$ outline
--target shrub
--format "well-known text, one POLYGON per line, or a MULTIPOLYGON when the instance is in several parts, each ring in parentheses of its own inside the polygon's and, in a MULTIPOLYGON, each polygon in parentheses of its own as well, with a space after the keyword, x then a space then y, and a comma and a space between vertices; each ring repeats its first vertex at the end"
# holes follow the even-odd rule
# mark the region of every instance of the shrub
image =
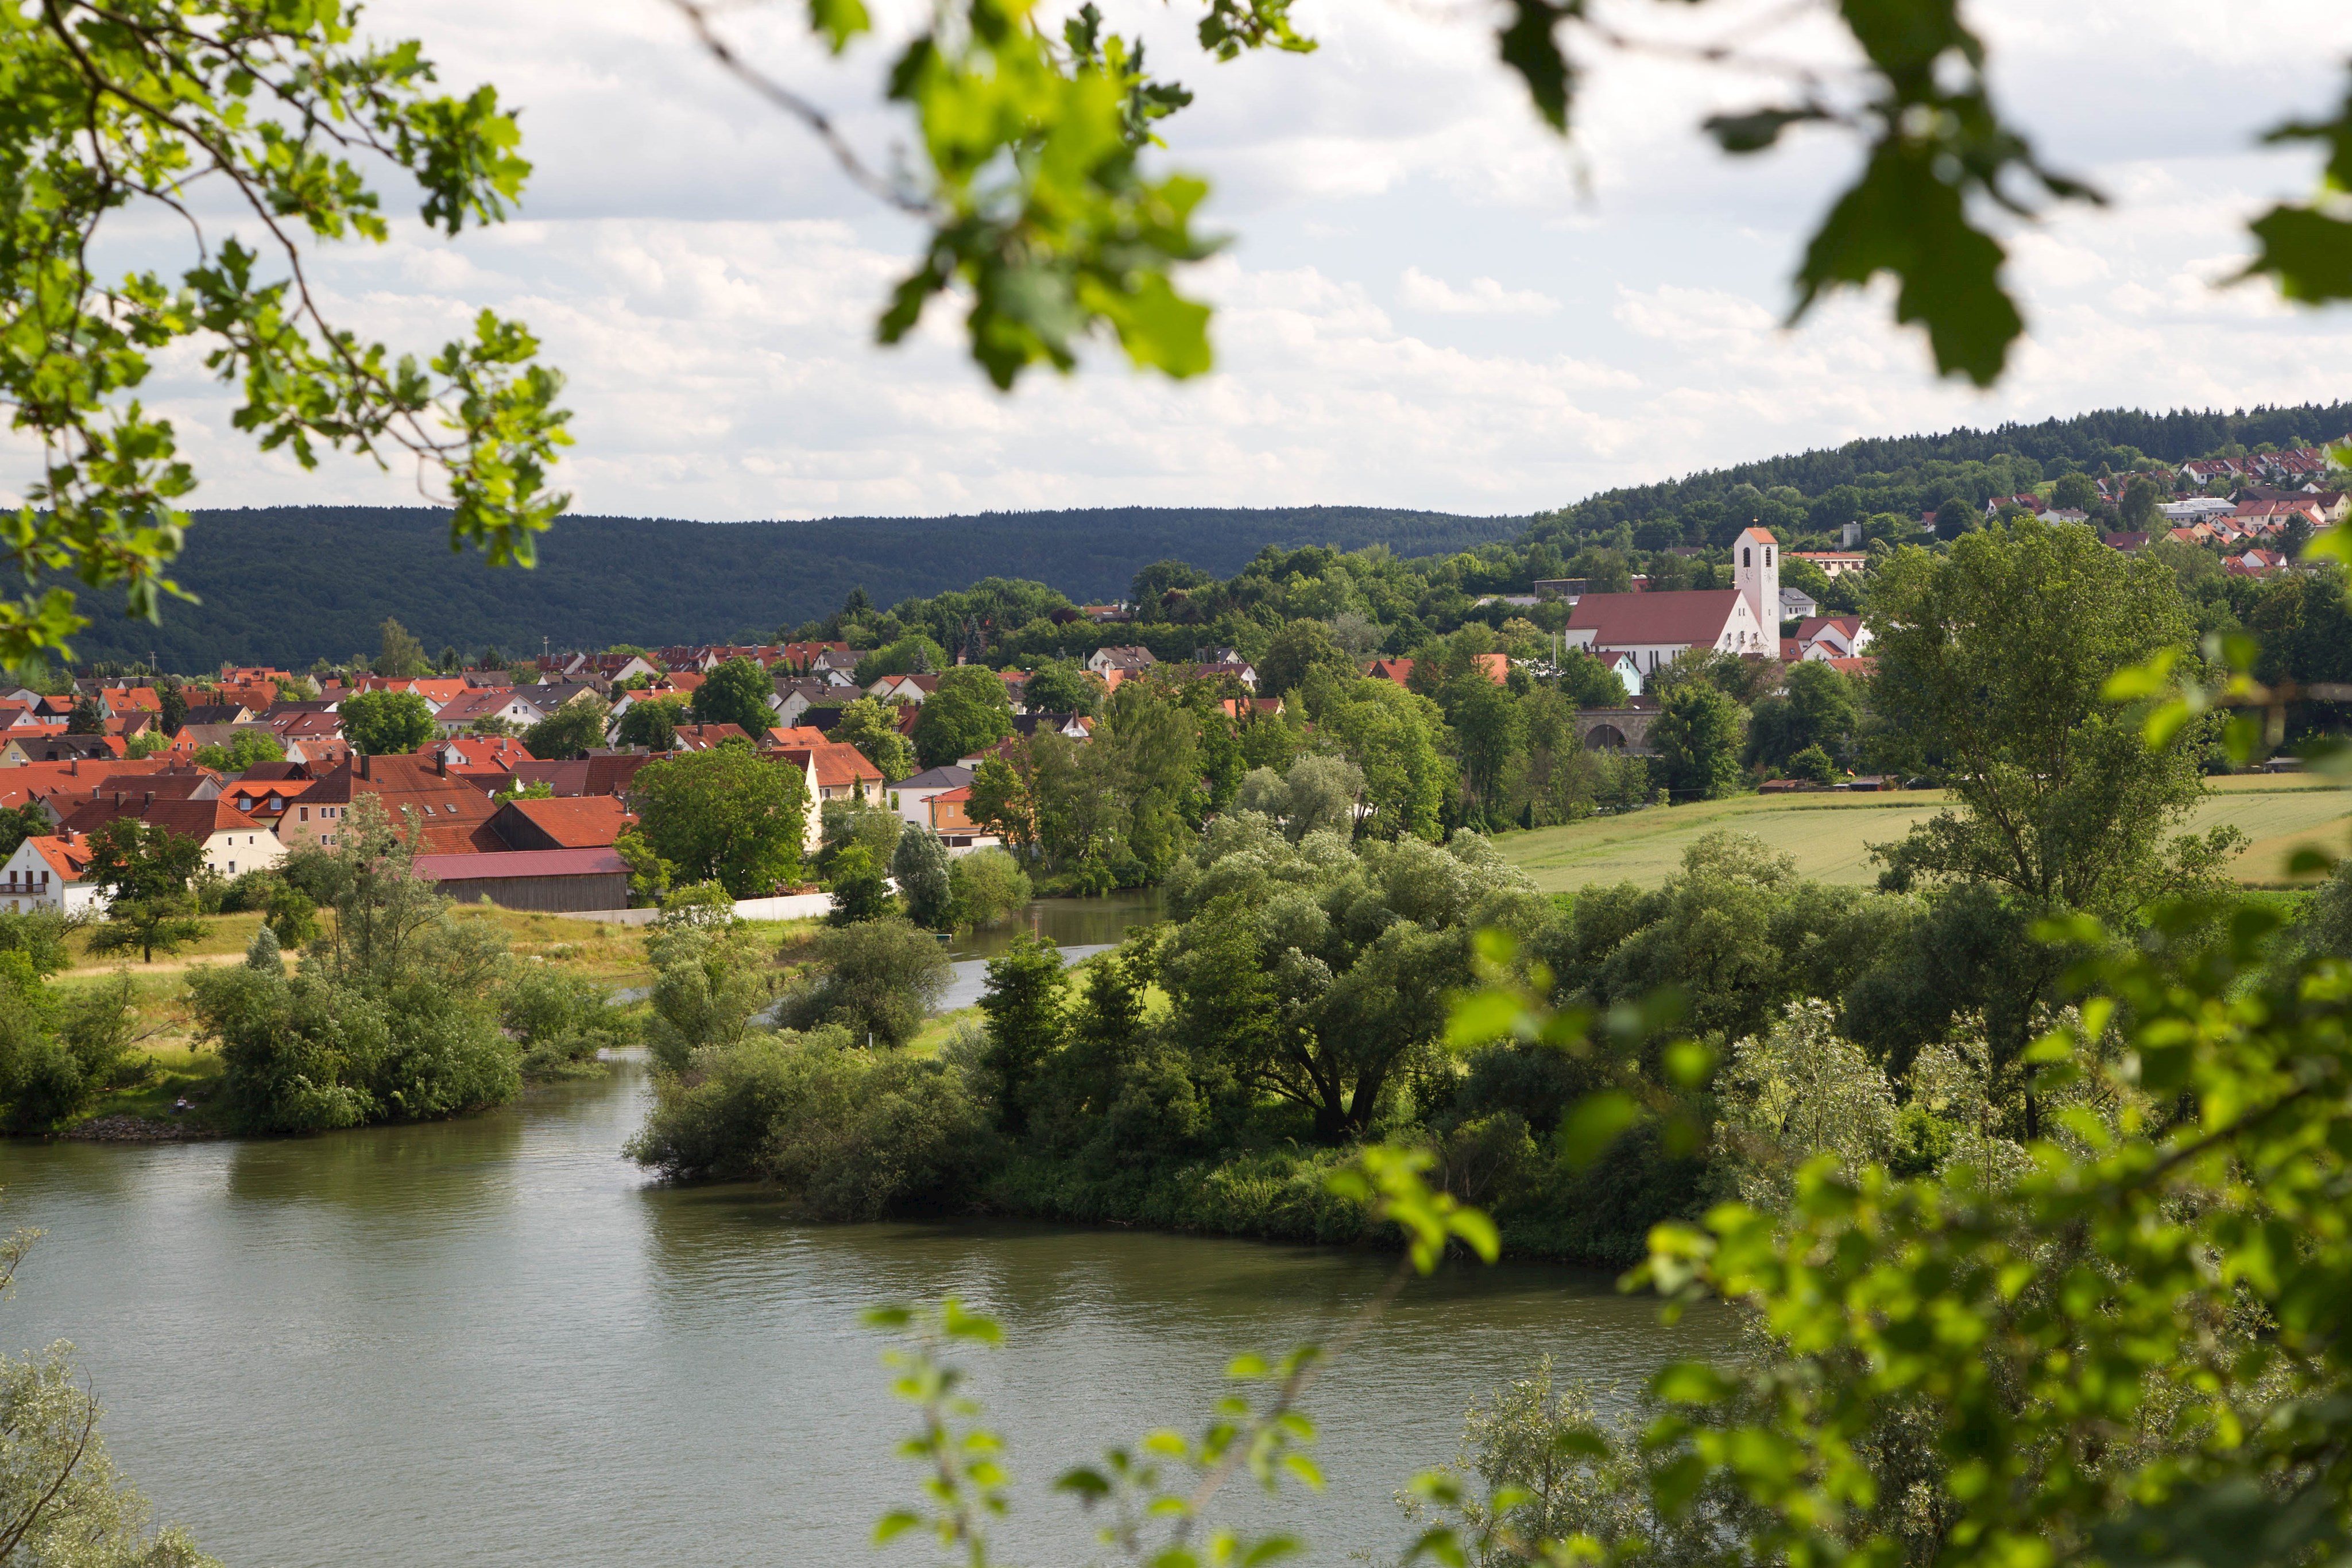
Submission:
POLYGON ((500 1023, 520 1051, 520 1071, 532 1076, 601 1071, 597 1052, 627 1044, 631 1032, 623 1016, 611 1007, 602 988, 588 978, 534 963, 521 967, 499 997, 500 1023))
POLYGON ((89 1110, 103 1092, 137 1081, 146 1060, 130 1047, 131 985, 126 976, 70 994, 46 988, 23 952, 0 953, 0 1126, 12 1133, 43 1133, 56 1129, 89 1110))
POLYGON ((984 848, 953 860, 950 873, 954 924, 961 927, 993 924, 1030 903, 1033 892, 1030 880, 1012 853, 1000 848, 984 848))
POLYGON ((825 931, 814 942, 819 972, 787 994, 781 1011, 782 1020, 793 1029, 837 1023, 856 1041, 897 1047, 911 1039, 949 980, 951 966, 937 939, 896 915, 825 931))
POLYGON ((971 1190, 992 1152, 983 1120, 961 1071, 951 1064, 851 1048, 844 1030, 827 1028, 806 1036, 761 1032, 696 1052, 687 1071, 656 1080, 655 1105, 645 1128, 626 1145, 628 1156, 673 1178, 770 1178, 819 1218, 867 1221, 892 1212, 940 1205, 971 1190))

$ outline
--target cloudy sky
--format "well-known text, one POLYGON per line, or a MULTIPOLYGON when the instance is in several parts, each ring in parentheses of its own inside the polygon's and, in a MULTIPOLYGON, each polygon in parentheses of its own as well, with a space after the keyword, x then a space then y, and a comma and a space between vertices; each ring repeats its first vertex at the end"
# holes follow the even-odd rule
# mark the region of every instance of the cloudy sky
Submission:
MULTIPOLYGON (((2116 205, 2054 216, 2011 244, 2032 338, 1991 394, 1935 381, 1918 340, 1887 324, 1884 296, 1847 299, 1784 331, 1789 272, 1809 226, 1854 167, 1851 143, 1822 131, 1760 159, 1726 160, 1695 131, 1710 108, 1753 104, 1770 86, 1637 54, 1596 57, 1574 139, 1551 138, 1492 58, 1491 13, 1464 0, 1298 0, 1320 53, 1216 64, 1186 51, 1187 0, 1104 0, 1113 24, 1150 38, 1155 65, 1196 89, 1196 106, 1168 124, 1168 162, 1212 179, 1209 225, 1235 238, 1192 283, 1217 303, 1215 374, 1174 384, 1097 355, 1073 379, 1040 374, 1002 397, 962 356, 950 313, 936 307, 921 343, 874 348, 870 323, 917 235, 844 181, 803 132, 717 72, 660 0, 377 0, 370 30, 423 38, 455 88, 490 78, 519 106, 537 172, 521 221, 448 244, 406 227, 389 246, 329 250, 312 272, 346 319, 404 347, 437 345, 484 305, 528 319, 568 376, 577 443, 564 474, 582 511, 726 519, 1129 504, 1372 504, 1496 514, 1554 507, 1601 487, 1856 437, 2128 405, 2199 406, 2339 398, 2352 386, 2352 312, 2290 309, 2256 287, 2216 287, 2242 260, 2244 218, 2314 180, 2313 152, 2253 150, 2260 129, 2333 103, 2352 47, 2352 15, 2336 0, 2237 0, 2222 14, 2207 0, 1977 0, 1969 10, 1994 47, 1996 89, 2056 164, 2094 178, 2116 205)), ((313 475, 253 453, 226 425, 230 403, 181 359, 152 386, 205 475, 197 505, 415 499, 411 480, 332 458, 313 475)), ((877 106, 883 44, 831 63, 793 37, 793 0, 730 22, 765 65, 843 111, 857 141, 885 157, 903 125, 877 106)), ((1783 3, 1618 4, 1605 8, 1642 32, 1709 31, 1783 3)), ((1792 57, 1819 51, 1827 35, 1801 18, 1769 44, 1792 57)))

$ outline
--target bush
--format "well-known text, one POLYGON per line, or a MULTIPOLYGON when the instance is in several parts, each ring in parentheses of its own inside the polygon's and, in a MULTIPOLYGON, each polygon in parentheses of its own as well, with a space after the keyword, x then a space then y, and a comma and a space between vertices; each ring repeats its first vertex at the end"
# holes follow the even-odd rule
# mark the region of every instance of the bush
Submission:
POLYGON ((1010 852, 993 847, 978 850, 952 861, 950 874, 954 925, 964 927, 994 924, 1029 904, 1033 894, 1031 881, 1010 852))
POLYGON ((0 953, 0 1126, 12 1133, 47 1133, 86 1113, 102 1092, 138 1081, 146 1061, 128 1044, 131 1022, 131 985, 126 976, 69 994, 45 986, 23 952, 0 953))
POLYGON ((827 917, 832 925, 843 926, 874 922, 897 913, 898 904, 865 844, 854 841, 844 846, 833 859, 831 885, 835 906, 827 917))
POLYGON ((196 969, 188 980, 199 1026, 219 1049, 225 1064, 224 1103, 234 1124, 254 1132, 311 1132, 384 1121, 439 1117, 504 1103, 520 1089, 515 1056, 484 1008, 432 981, 413 982, 377 994, 313 974, 288 977, 242 965, 196 969))
POLYGON ((686 1072, 656 1079, 656 1102, 646 1126, 626 1146, 629 1156, 671 1178, 770 1179, 819 1218, 856 1221, 952 1202, 970 1191, 988 1166, 992 1145, 961 1069, 948 1063, 852 1049, 844 1030, 827 1028, 804 1037, 764 1032, 697 1052, 686 1072))
POLYGON ((0 954, 22 954, 36 975, 47 976, 67 968, 72 961, 67 937, 81 922, 50 907, 26 912, 0 912, 0 954))
POLYGON ((951 967, 939 940, 896 915, 824 931, 814 944, 820 971, 787 994, 779 1016, 788 1027, 804 1029, 822 1024, 839 1024, 856 1041, 897 1047, 911 1039, 949 980, 951 967))
POLYGON ((755 1013, 769 1001, 769 990, 756 972, 761 959, 747 935, 734 925, 695 924, 693 912, 709 905, 681 905, 682 923, 659 926, 646 939, 647 953, 656 975, 649 994, 650 1011, 644 1024, 645 1037, 656 1068, 668 1073, 683 1071, 695 1052, 717 1045, 730 1044, 742 1039, 755 1013))
POLYGON ((1790 757, 1787 765, 1787 777, 1824 785, 1834 784, 1840 776, 1835 762, 1820 745, 1811 745, 1790 757))
POLYGON ((522 966, 499 996, 499 1021, 520 1052, 520 1070, 530 1076, 560 1075, 603 1071, 596 1053, 627 1044, 632 1033, 624 1016, 610 1006, 601 987, 584 977, 536 964, 522 966))

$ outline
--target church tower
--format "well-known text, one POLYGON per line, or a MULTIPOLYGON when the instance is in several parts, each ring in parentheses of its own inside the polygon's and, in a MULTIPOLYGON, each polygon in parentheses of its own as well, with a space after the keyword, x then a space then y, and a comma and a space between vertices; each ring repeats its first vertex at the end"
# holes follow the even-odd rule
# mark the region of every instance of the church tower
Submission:
POLYGON ((1734 586, 1746 597, 1767 642, 1768 652, 1777 653, 1780 621, 1779 548, 1774 535, 1759 528, 1749 528, 1735 542, 1733 549, 1734 586))

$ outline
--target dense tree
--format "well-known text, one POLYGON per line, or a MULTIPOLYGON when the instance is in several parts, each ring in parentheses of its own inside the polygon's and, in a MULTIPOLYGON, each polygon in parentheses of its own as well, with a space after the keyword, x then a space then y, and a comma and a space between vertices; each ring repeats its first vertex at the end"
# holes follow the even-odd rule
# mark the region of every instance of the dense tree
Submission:
POLYGON ((740 655, 724 662, 709 671, 692 695, 691 710, 696 723, 703 725, 735 724, 754 742, 763 742, 773 721, 774 685, 769 674, 755 660, 740 655))
POLYGON ((620 718, 615 737, 617 745, 640 747, 652 752, 667 752, 675 746, 677 723, 685 714, 687 706, 681 698, 639 698, 632 702, 620 718))
POLYGON ((1694 681, 1673 687, 1662 700, 1658 717, 1651 724, 1650 738, 1665 788, 1684 799, 1717 799, 1734 789, 1739 781, 1744 714, 1737 702, 1709 683, 1694 681))
POLYGON ((1024 1130, 1047 1063, 1061 1048, 1068 1032, 1065 1009, 1067 978, 1059 947, 1047 938, 1024 933, 987 964, 987 987, 979 1005, 986 1021, 983 1065, 991 1076, 990 1097, 997 1108, 999 1127, 1016 1137, 1024 1130))
POLYGON ((2220 841, 2174 844, 2168 836, 2205 795, 2200 775, 2205 724, 2188 724, 2158 750, 2143 744, 2137 719, 2101 696, 2109 676, 2189 641, 2189 619, 2172 574, 2159 560, 2108 550, 2088 528, 2026 520, 1960 539, 1947 557, 1905 549, 1876 573, 1871 601, 1877 664, 1873 699, 1884 729, 1875 743, 1900 769, 1941 774, 1958 807, 1918 826, 1886 854, 1896 877, 1997 883, 2041 908, 2083 910, 2111 916, 2137 909, 2210 863, 2220 841))
POLYGON ((92 949, 102 951, 138 946, 144 960, 152 962, 156 947, 173 953, 184 943, 201 939, 204 930, 189 883, 204 862, 204 842, 131 817, 119 817, 91 831, 85 841, 90 855, 89 876, 107 893, 106 921, 91 937, 92 949))
POLYGON ((835 904, 827 919, 833 925, 849 925, 877 920, 898 913, 898 905, 872 852, 863 843, 850 842, 834 857, 828 873, 835 904))
POLYGON ((174 678, 160 684, 158 691, 159 706, 159 729, 166 737, 175 735, 186 720, 189 706, 184 686, 174 678))
POLYGON ((594 695, 579 695, 530 727, 522 734, 523 744, 534 758, 543 760, 560 760, 578 757, 606 743, 609 709, 606 704, 594 695))
POLYGON ((2055 507, 2087 513, 2099 503, 2099 498, 2095 484, 2090 476, 2080 474, 2068 474, 2059 477, 2053 487, 2052 500, 2055 507))
POLYGON ((1365 802, 1371 810, 1362 830, 1374 837, 1436 839, 1440 831, 1440 809, 1447 786, 1447 770, 1437 744, 1444 720, 1433 703, 1387 681, 1358 680, 1339 688, 1318 716, 1320 728, 1365 775, 1365 802))
POLYGON ((950 928, 954 923, 954 896, 950 857, 940 837, 926 826, 914 825, 900 835, 890 860, 891 874, 906 904, 908 917, 918 925, 935 930, 950 928))
POLYGON ((896 915, 828 929, 816 937, 816 972, 786 995, 779 1016, 793 1028, 831 1024, 847 1030, 854 1044, 896 1049, 912 1039, 948 983, 951 967, 943 947, 934 937, 896 915))
POLYGON ((2146 475, 2135 475, 2126 482, 2119 507, 2120 519, 2125 528, 2137 531, 2149 531, 2156 527, 2158 507, 2167 495, 2146 475))
POLYGON ((873 697, 861 697, 845 706, 829 737, 837 742, 853 746, 883 774, 886 780, 895 782, 916 772, 914 745, 898 729, 898 707, 887 706, 873 697))
POLYGON ((961 928, 995 925, 1027 905, 1033 895, 1032 882, 1013 855, 1001 848, 982 848, 954 858, 949 870, 954 925, 961 928))
POLYGON ((1580 646, 1571 646, 1563 651, 1559 660, 1559 685, 1579 708, 1622 708, 1630 699, 1622 677, 1580 646))
POLYGON ((0 860, 12 856, 28 837, 51 835, 58 827, 43 806, 30 801, 21 806, 0 808, 0 860))
POLYGON ((430 667, 421 643, 404 627, 397 619, 387 618, 379 628, 380 647, 372 665, 374 674, 395 680, 408 680, 428 674, 430 667))
POLYGON ((226 746, 213 744, 198 748, 194 760, 198 766, 233 773, 242 773, 258 762, 282 760, 285 755, 284 745, 274 733, 260 728, 240 728, 226 746))
POLYGON ((1328 629, 1320 620, 1296 619, 1274 632, 1265 654, 1256 661, 1259 692, 1276 696, 1303 688, 1311 670, 1323 669, 1345 678, 1358 674, 1354 659, 1332 642, 1328 629))
POLYGON ((799 873, 809 805, 802 772, 770 762, 740 742, 649 762, 635 777, 629 800, 640 821, 635 836, 687 881, 717 881, 735 898, 767 897, 799 873))
POLYGON ((360 692, 341 700, 336 710, 344 736, 353 750, 363 755, 397 755, 415 751, 432 738, 436 731, 431 706, 420 693, 379 691, 360 692))
POLYGON ((1860 706, 1853 680, 1823 663, 1813 660, 1789 665, 1781 692, 1759 701, 1752 709, 1745 752, 1747 764, 1777 775, 1793 757, 1811 747, 1820 748, 1832 762, 1851 758, 1861 722, 1860 706))
POLYGON ((919 760, 925 768, 951 763, 1013 733, 1010 697, 1000 676, 985 667, 966 665, 950 668, 940 675, 938 685, 922 705, 913 736, 919 760))
POLYGON ((1956 496, 1946 499, 1935 508, 1935 530, 1938 538, 1950 541, 1981 525, 1982 518, 1979 509, 1956 496))
POLYGON ((106 733, 106 721, 96 697, 85 695, 77 697, 68 713, 65 733, 75 735, 101 735, 106 733))
POLYGON ((1024 706, 1032 713, 1074 713, 1092 716, 1099 711, 1103 695, 1102 684, 1073 660, 1045 660, 1031 672, 1024 686, 1024 706))

